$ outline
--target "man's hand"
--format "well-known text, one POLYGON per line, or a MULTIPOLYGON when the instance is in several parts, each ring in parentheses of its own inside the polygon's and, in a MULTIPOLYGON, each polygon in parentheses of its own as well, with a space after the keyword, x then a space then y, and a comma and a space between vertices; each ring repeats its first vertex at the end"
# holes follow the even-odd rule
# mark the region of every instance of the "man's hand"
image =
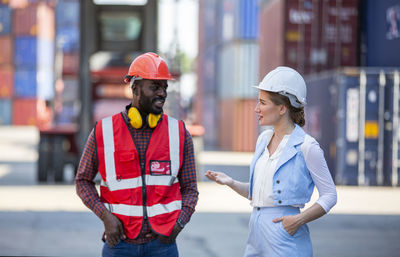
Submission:
POLYGON ((181 232, 182 228, 176 223, 173 229, 173 230, 169 236, 158 235, 158 239, 163 243, 168 244, 172 244, 176 238, 179 233, 181 232))
POLYGON ((101 218, 104 224, 105 230, 106 239, 109 245, 112 247, 119 243, 120 240, 123 239, 122 240, 126 239, 126 235, 125 235, 122 223, 119 219, 110 212, 108 210, 104 211, 101 218))

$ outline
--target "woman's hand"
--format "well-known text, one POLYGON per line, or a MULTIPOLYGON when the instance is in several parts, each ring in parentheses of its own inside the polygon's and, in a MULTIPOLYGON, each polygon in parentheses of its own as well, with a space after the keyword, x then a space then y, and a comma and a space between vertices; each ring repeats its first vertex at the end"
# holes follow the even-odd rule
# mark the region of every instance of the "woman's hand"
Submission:
POLYGON ((216 182, 217 183, 222 185, 226 185, 230 186, 232 185, 234 180, 230 177, 224 173, 223 172, 219 172, 213 171, 208 170, 205 174, 206 177, 211 180, 216 182))
POLYGON ((295 216, 285 216, 278 218, 274 219, 273 222, 278 223, 278 222, 282 222, 283 229, 284 228, 287 232, 287 233, 293 236, 301 225, 300 221, 297 215, 293 215, 295 216))

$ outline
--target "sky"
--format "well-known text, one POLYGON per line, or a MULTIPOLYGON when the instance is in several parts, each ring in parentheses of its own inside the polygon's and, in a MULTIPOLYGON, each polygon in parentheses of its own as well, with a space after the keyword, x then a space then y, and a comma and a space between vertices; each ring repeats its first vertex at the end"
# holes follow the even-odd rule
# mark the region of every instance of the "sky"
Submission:
POLYGON ((177 23, 178 33, 178 43, 180 47, 180 50, 187 54, 189 57, 194 58, 197 56, 198 46, 198 0, 159 0, 159 22, 158 26, 159 36, 159 48, 162 52, 166 52, 169 50, 174 39, 174 23, 177 23))
MULTIPOLYGON (((191 58, 196 58, 198 51, 198 0, 159 0, 159 13, 158 32, 159 38, 158 46, 161 52, 164 53, 168 52, 174 42, 174 24, 177 23, 177 34, 178 32, 177 42, 181 51, 191 58)), ((183 74, 180 81, 180 89, 181 97, 186 100, 193 96, 196 90, 196 76, 193 72, 188 74, 183 74)))

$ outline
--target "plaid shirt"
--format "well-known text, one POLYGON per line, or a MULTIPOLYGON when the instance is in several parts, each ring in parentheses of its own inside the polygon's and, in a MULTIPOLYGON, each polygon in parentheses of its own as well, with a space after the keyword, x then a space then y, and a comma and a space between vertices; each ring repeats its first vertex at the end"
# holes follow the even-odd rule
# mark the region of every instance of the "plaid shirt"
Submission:
MULTIPOLYGON (((96 141, 94 131, 92 129, 82 155, 75 180, 77 193, 87 207, 100 217, 106 208, 102 202, 96 189, 94 179, 98 172, 98 160, 96 148, 96 141)), ((182 207, 179 219, 182 224, 186 224, 195 210, 195 208, 198 198, 194 153, 192 138, 189 132, 185 129, 185 140, 183 158, 183 164, 178 175, 182 198, 182 207)), ((127 110, 130 106, 129 104, 123 114, 124 119, 133 137, 140 159, 145 159, 147 146, 150 140, 153 130, 145 124, 141 129, 134 129, 128 121, 127 110)), ((147 219, 144 221, 140 234, 134 239, 126 239, 127 242, 135 244, 141 244, 149 242, 155 238, 144 236, 152 232, 147 219)))

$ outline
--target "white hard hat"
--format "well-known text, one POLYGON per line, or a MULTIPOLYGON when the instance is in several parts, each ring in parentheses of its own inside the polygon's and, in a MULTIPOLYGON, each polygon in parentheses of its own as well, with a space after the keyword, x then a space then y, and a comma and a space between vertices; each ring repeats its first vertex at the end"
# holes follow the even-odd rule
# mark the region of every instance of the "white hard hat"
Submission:
POLYGON ((306 104, 306 95, 307 91, 306 88, 306 84, 302 76, 295 70, 291 68, 283 66, 280 66, 268 73, 263 79, 258 86, 253 86, 256 88, 267 91, 271 92, 275 92, 288 97, 292 106, 296 108, 300 108, 306 104))

